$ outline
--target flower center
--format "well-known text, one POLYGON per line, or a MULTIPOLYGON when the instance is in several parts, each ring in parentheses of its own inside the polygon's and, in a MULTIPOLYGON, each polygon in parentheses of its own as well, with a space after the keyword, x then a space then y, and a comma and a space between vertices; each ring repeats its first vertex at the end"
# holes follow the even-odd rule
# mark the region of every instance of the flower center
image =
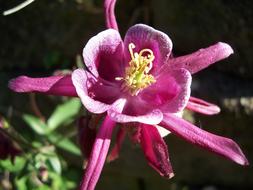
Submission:
POLYGON ((124 82, 122 86, 123 91, 127 91, 133 96, 138 95, 139 92, 157 81, 154 78, 151 74, 148 74, 151 69, 152 69, 153 63, 152 63, 155 58, 154 54, 153 54, 152 50, 148 49, 142 49, 139 53, 135 52, 132 51, 135 47, 134 43, 130 43, 128 47, 131 58, 129 65, 125 70, 125 76, 123 77, 116 77, 115 80, 124 80, 124 82))

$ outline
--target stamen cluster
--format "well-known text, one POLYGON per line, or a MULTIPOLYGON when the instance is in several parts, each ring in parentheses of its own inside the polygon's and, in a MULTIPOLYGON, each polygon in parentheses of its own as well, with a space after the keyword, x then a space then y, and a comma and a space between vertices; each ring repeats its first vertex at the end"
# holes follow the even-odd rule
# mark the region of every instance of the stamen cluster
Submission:
POLYGON ((155 58, 154 54, 153 54, 152 50, 148 49, 144 49, 139 52, 140 53, 134 52, 132 51, 135 47, 134 43, 130 43, 128 47, 131 56, 131 60, 128 67, 126 67, 125 72, 125 77, 117 77, 116 80, 124 80, 124 82, 122 86, 122 89, 129 92, 132 96, 138 95, 139 92, 157 81, 154 78, 151 74, 148 74, 151 69, 152 69, 153 63, 152 63, 155 58))

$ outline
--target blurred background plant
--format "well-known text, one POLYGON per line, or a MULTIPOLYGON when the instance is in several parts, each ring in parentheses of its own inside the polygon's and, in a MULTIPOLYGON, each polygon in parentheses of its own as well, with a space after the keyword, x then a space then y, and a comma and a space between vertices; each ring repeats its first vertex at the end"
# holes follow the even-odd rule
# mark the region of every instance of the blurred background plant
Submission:
POLYGON ((21 117, 29 131, 25 130, 23 132, 19 131, 10 123, 8 121, 16 116, 13 116, 9 119, 2 119, 3 126, 1 130, 1 156, 4 152, 3 149, 10 154, 10 158, 8 159, 8 155, 1 157, 0 165, 1 179, 1 186, 7 190, 12 188, 21 190, 30 189, 70 189, 76 187, 77 183, 72 171, 68 164, 68 160, 65 155, 76 157, 80 157, 80 150, 73 137, 76 136, 76 124, 75 119, 80 113, 81 103, 77 98, 67 99, 58 103, 51 115, 46 119, 39 110, 36 104, 34 93, 31 96, 31 106, 35 111, 35 115, 21 113, 17 113, 18 117, 21 117), (14 151, 14 143, 18 145, 14 151), (6 140, 2 143, 4 136, 6 140))
MULTIPOLYGON (((80 55, 84 46, 88 39, 100 31, 105 29, 102 7, 102 0, 35 0, 24 8, 7 16, 0 16, 1 39, 0 58, 0 113, 1 119, 0 138, 0 189, 7 190, 17 189, 22 190, 53 190, 76 189, 82 174, 83 161, 77 141, 77 119, 86 114, 78 99, 16 94, 10 91, 7 87, 8 80, 18 75, 43 76, 53 73, 69 73, 73 68, 82 67, 82 59, 80 55)), ((139 22, 146 23, 168 34, 174 43, 174 55, 181 55, 189 53, 212 44, 217 41, 225 41, 233 47, 235 54, 230 58, 213 66, 194 77, 192 89, 194 95, 218 104, 222 109, 222 113, 212 117, 205 117, 189 112, 185 113, 185 117, 209 131, 232 138, 240 145, 251 163, 253 156, 252 126, 253 120, 253 84, 252 45, 253 1, 249 0, 238 1, 230 0, 197 1, 157 0, 118 0, 116 7, 116 13, 122 34, 132 25, 139 22)), ((124 142, 120 158, 114 162, 106 165, 96 189, 149 190, 159 189, 182 190, 236 190, 253 189, 253 167, 243 168, 220 158, 201 151, 169 135, 166 140, 172 156, 172 163, 177 174, 172 180, 168 181, 161 178, 146 165, 139 149, 131 145, 128 141, 124 142)), ((25 1, 19 0, 1 0, 0 12, 14 8, 25 1)))

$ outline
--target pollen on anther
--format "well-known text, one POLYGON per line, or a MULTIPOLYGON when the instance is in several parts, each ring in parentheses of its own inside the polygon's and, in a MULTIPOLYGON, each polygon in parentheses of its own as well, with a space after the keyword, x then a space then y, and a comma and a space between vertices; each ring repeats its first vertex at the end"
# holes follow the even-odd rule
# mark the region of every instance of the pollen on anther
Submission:
POLYGON ((135 52, 132 50, 136 47, 134 43, 130 43, 128 46, 129 51, 131 58, 129 62, 129 66, 125 68, 125 76, 123 77, 116 77, 115 80, 120 81, 124 81, 122 85, 122 89, 127 90, 129 91, 132 96, 137 95, 140 91, 154 83, 156 81, 153 76, 149 73, 153 66, 153 62, 155 58, 155 57, 152 50, 150 49, 143 49, 138 53, 139 52, 135 52))

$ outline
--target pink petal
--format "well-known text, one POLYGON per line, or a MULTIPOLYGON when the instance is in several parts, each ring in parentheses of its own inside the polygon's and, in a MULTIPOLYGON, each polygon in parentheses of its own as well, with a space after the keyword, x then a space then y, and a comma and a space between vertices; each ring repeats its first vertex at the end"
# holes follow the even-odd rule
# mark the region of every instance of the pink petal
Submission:
POLYGON ((93 113, 102 113, 109 109, 111 104, 116 100, 119 94, 118 88, 110 85, 106 85, 101 81, 100 81, 88 72, 84 70, 80 69, 78 69, 73 72, 72 77, 73 83, 76 89, 76 91, 86 109, 93 113))
POLYGON ((134 43, 136 47, 135 47, 133 51, 139 53, 142 49, 146 49, 147 48, 152 50, 154 54, 155 58, 153 62, 153 69, 150 71, 152 75, 153 74, 165 63, 166 63, 170 55, 172 48, 172 43, 170 39, 166 34, 151 27, 143 24, 139 24, 132 26, 127 32, 124 41, 125 51, 126 63, 128 63, 131 59, 128 47, 130 43, 134 43))
POLYGON ((169 66, 173 68, 184 68, 188 70, 193 74, 203 69, 216 62, 226 58, 232 54, 233 52, 232 48, 228 45, 228 44, 220 42, 216 44, 204 49, 201 49, 191 54, 175 58, 170 59, 168 62, 169 66))
POLYGON ((116 0, 105 0, 104 2, 105 16, 106 20, 106 24, 107 28, 111 28, 117 30, 118 30, 118 27, 117 22, 115 17, 115 13, 114 9, 115 9, 116 0))
POLYGON ((216 105, 212 104, 200 99, 194 97, 190 97, 190 98, 187 104, 186 108, 193 111, 208 115, 218 114, 220 112, 220 108, 216 105))
POLYGON ((248 161, 239 147, 233 140, 223 137, 212 134, 201 129, 186 121, 171 114, 165 114, 163 120, 160 125, 176 135, 182 138, 191 143, 199 146, 205 149, 215 153, 233 161, 241 165, 249 165, 248 161))
POLYGON ((70 74, 66 76, 54 76, 42 78, 32 78, 25 76, 21 76, 16 78, 9 81, 9 88, 14 91, 17 92, 23 93, 30 92, 36 92, 43 93, 51 95, 70 96, 77 96, 77 94, 74 86, 72 83, 70 74))
POLYGON ((110 81, 115 81, 115 77, 123 76, 124 72, 124 67, 123 63, 124 59, 123 47, 123 43, 121 39, 120 35, 118 31, 112 29, 108 29, 108 30, 103 31, 98 34, 90 39, 86 45, 83 50, 83 55, 84 61, 89 71, 98 78, 98 76, 99 76, 104 79, 110 81))
POLYGON ((157 124, 161 122, 163 118, 163 115, 161 111, 157 109, 155 110, 153 110, 148 113, 144 115, 129 115, 123 114, 114 107, 116 106, 112 106, 107 112, 108 114, 111 118, 113 120, 116 122, 123 123, 133 122, 137 122, 149 124, 157 124))
POLYGON ((109 154, 107 158, 107 159, 109 162, 113 161, 119 157, 119 152, 121 148, 123 141, 125 138, 126 133, 124 129, 120 128, 119 129, 117 133, 116 139, 116 143, 109 154))
POLYGON ((97 182, 102 170, 110 144, 113 129, 115 126, 115 122, 114 122, 109 118, 111 117, 106 116, 106 117, 100 128, 92 148, 92 152, 88 162, 87 168, 84 176, 81 183, 80 190, 94 190, 97 182))
POLYGON ((168 178, 172 178, 174 175, 171 164, 169 158, 169 156, 167 146, 164 141, 161 137, 157 129, 153 126, 152 125, 140 124, 141 130, 141 143, 142 149, 144 152, 145 156, 148 161, 149 165, 155 169, 160 175, 168 178))
MULTIPOLYGON (((141 92, 138 96, 141 100, 141 102, 145 102, 145 104, 147 104, 151 107, 155 108, 155 107, 160 109, 164 112, 169 113, 174 113, 182 111, 185 107, 187 103, 190 96, 191 88, 190 89, 191 81, 191 76, 189 72, 187 70, 183 69, 179 69, 177 70, 169 70, 165 72, 161 72, 156 78, 156 83, 141 92)), ((135 106, 139 106, 138 104, 135 106)))

